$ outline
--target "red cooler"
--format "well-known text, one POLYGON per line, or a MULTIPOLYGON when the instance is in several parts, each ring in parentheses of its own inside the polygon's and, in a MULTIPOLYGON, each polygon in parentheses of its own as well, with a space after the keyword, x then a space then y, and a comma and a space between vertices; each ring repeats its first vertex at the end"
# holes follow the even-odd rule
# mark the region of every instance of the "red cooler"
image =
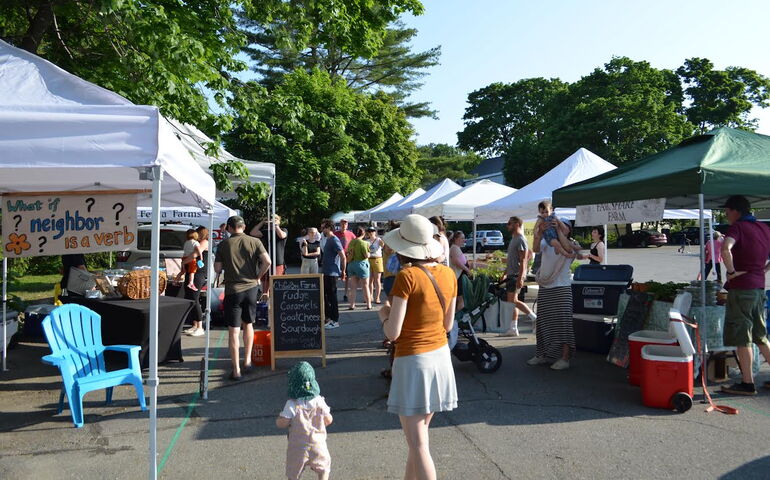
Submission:
POLYGON ((642 330, 629 335, 628 339, 629 345, 629 359, 628 380, 631 385, 641 385, 641 351, 643 346, 650 345, 678 345, 677 339, 672 336, 669 332, 659 331, 642 330))
POLYGON ((641 381, 642 401, 645 406, 670 410, 675 409, 680 412, 688 411, 692 406, 693 386, 693 360, 692 355, 685 354, 679 346, 646 345, 641 350, 641 381))

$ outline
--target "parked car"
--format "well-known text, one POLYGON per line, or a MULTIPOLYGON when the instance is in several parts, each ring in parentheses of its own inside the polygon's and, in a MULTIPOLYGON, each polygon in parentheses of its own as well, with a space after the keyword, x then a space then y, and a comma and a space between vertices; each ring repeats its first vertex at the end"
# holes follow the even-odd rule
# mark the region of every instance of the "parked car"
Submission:
MULTIPOLYGON (((489 250, 501 249, 505 248, 503 234, 498 230, 481 230, 476 232, 476 251, 481 252, 489 250)), ((471 234, 467 236, 465 247, 466 251, 472 251, 474 242, 471 234)))
MULTIPOLYGON (((167 274, 170 278, 181 270, 181 261, 187 230, 195 227, 190 225, 180 224, 162 224, 160 231, 160 254, 165 263, 167 274)), ((151 240, 151 225, 138 225, 137 230, 136 249, 118 252, 116 262, 118 268, 129 269, 138 266, 150 266, 151 240)))
MULTIPOLYGON (((682 240, 685 236, 691 245, 699 245, 701 236, 700 233, 700 227, 696 226, 689 226, 680 231, 671 233, 669 240, 672 245, 680 245, 684 242, 682 240)), ((707 240, 708 234, 704 232, 703 238, 707 240)))
POLYGON ((666 235, 657 231, 647 230, 635 230, 629 236, 628 234, 620 236, 617 241, 617 247, 645 247, 652 245, 659 247, 668 243, 666 235))

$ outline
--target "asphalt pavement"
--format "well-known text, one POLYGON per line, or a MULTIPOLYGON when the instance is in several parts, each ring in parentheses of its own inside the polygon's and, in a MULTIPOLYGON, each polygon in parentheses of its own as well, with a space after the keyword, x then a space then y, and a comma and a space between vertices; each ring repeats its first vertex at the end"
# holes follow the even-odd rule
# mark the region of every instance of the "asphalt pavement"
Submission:
MULTIPOLYGON (((517 478, 576 479, 696 478, 767 479, 770 466, 770 389, 754 397, 716 396, 719 402, 741 409, 737 416, 705 412, 705 406, 697 402, 691 410, 682 414, 642 406, 639 388, 628 385, 625 370, 608 364, 601 355, 579 352, 568 371, 556 371, 524 364, 534 354, 534 340, 529 323, 522 324, 522 339, 501 338, 489 333, 481 335, 502 351, 503 365, 495 374, 480 374, 472 363, 454 361, 461 404, 454 411, 436 415, 431 428, 431 450, 441 479, 512 479, 517 478)), ((160 366, 158 438, 159 479, 282 479, 286 442, 285 432, 276 428, 274 420, 286 400, 286 371, 296 360, 279 359, 276 371, 261 367, 238 383, 226 380, 229 364, 225 329, 217 328, 211 332, 211 381, 208 401, 198 396, 200 362, 204 338, 183 337, 185 362, 160 366)), ((134 479, 147 477, 148 415, 140 411, 130 386, 116 387, 112 406, 104 406, 103 391, 86 395, 84 428, 74 429, 68 409, 56 415, 60 381, 57 370, 39 362, 49 349, 43 342, 26 339, 8 354, 9 371, 0 373, 0 479, 134 479)), ((315 366, 321 390, 335 417, 327 438, 332 458, 332 479, 402 479, 407 450, 397 417, 386 412, 388 382, 378 374, 387 363, 375 311, 342 311, 341 328, 327 332, 328 367, 321 368, 319 359, 307 359, 315 366)), ((681 281, 693 279, 698 269, 695 255, 678 254, 675 247, 610 250, 610 262, 634 264, 636 280, 681 281)), ((760 381, 770 378, 770 369, 763 364, 760 381)), ((303 478, 316 478, 308 471, 303 478)))

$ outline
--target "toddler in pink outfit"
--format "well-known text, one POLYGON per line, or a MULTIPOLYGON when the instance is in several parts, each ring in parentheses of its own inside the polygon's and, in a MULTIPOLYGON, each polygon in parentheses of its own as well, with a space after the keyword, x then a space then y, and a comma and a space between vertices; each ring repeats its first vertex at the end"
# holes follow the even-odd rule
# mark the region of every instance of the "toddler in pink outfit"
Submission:
POLYGON ((275 424, 280 428, 289 428, 286 464, 286 475, 289 480, 298 480, 307 466, 316 473, 319 480, 327 480, 329 477, 331 461, 326 442, 327 433, 325 428, 333 422, 329 407, 320 393, 320 388, 316 380, 314 370, 311 365, 304 361, 296 364, 288 372, 288 399, 275 424))

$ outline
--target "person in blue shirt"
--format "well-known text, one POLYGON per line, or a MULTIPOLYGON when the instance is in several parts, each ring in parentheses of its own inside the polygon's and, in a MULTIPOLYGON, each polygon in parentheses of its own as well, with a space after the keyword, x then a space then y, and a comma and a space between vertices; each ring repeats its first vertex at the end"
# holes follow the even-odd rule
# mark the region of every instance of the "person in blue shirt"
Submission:
POLYGON ((322 232, 326 240, 323 248, 322 263, 322 269, 324 285, 324 297, 326 320, 325 328, 330 329, 339 327, 339 312, 337 290, 337 279, 339 278, 344 281, 346 277, 346 256, 341 241, 334 234, 334 224, 331 220, 327 219, 322 222, 321 226, 322 232))

